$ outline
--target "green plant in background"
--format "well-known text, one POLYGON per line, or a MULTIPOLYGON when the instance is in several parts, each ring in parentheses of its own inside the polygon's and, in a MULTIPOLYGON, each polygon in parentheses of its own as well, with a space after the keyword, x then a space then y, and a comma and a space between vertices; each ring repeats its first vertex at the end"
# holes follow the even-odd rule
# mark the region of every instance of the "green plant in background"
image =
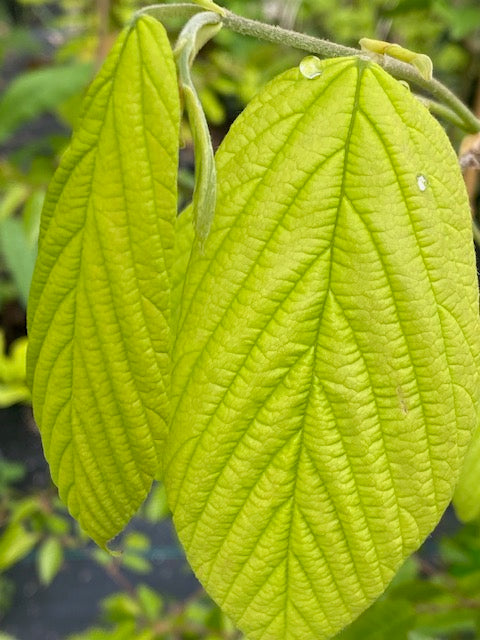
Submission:
POLYGON ((94 628, 83 633, 70 636, 69 640, 129 640, 134 637, 143 640, 167 640, 173 637, 183 640, 240 640, 242 637, 232 624, 208 598, 201 594, 196 594, 180 605, 168 606, 158 594, 146 585, 141 584, 130 593, 121 592, 111 595, 102 602, 102 617, 106 624, 106 628, 94 628))
MULTIPOLYGON (((0 460, 0 620, 9 611, 14 593, 13 583, 7 572, 20 562, 29 558, 35 563, 35 572, 42 587, 48 587, 67 561, 75 563, 83 558, 92 558, 119 588, 127 589, 123 597, 118 593, 115 598, 106 598, 105 606, 107 622, 119 622, 119 628, 123 627, 129 612, 129 629, 133 620, 138 628, 153 621, 154 604, 157 600, 155 595, 145 584, 135 591, 124 571, 143 576, 151 572, 151 560, 154 550, 148 536, 134 529, 124 535, 121 544, 122 553, 114 557, 103 550, 93 547, 67 514, 64 506, 53 491, 42 491, 30 496, 15 488, 15 484, 25 477, 25 469, 22 465, 0 460), (131 602, 133 592, 138 593, 138 604, 134 607, 131 602)), ((161 486, 155 485, 137 518, 137 525, 142 522, 160 523, 167 515, 164 491, 161 486)), ((168 606, 172 625, 177 621, 180 611, 176 606, 168 606)), ((189 602, 193 608, 196 596, 189 602)))
POLYGON ((3 95, 0 104, 0 143, 5 142, 10 136, 14 135, 19 126, 32 120, 40 114, 54 111, 61 108, 69 99, 78 95, 80 91, 86 87, 92 75, 92 65, 87 63, 71 63, 73 64, 52 67, 29 72, 22 75, 11 83, 3 95))
POLYGON ((30 392, 26 384, 26 362, 27 338, 19 338, 13 344, 8 355, 5 352, 5 347, 3 334, 0 330, 0 407, 8 406, 15 403, 24 402, 28 403, 30 400, 30 392))
POLYGON ((43 492, 33 496, 23 496, 11 486, 25 475, 25 469, 20 466, 14 466, 2 460, 0 468, 1 474, 4 478, 0 493, 0 523, 2 530, 0 537, 0 575, 36 549, 37 574, 42 585, 48 585, 53 579, 63 563, 64 548, 72 545, 72 526, 63 506, 54 493, 43 492))
POLYGON ((37 571, 40 582, 46 586, 51 582, 60 568, 63 561, 63 548, 71 527, 63 506, 59 503, 58 498, 53 498, 46 493, 25 496, 15 488, 15 484, 24 478, 26 471, 23 465, 0 459, 0 617, 3 617, 10 607, 14 591, 12 582, 4 573, 30 554, 33 550, 37 548, 37 571))
MULTIPOLYGON (((29 301, 29 375, 36 415, 54 479, 67 506, 86 531, 102 546, 121 530, 147 494, 153 477, 162 475, 177 531, 192 565, 209 592, 250 638, 327 638, 335 635, 381 595, 406 558, 428 535, 451 500, 478 417, 479 385, 478 297, 468 205, 457 159, 442 129, 419 100, 391 75, 432 96, 428 106, 445 120, 469 132, 479 132, 480 122, 442 85, 398 58, 355 50, 247 20, 213 5, 213 13, 200 12, 193 4, 151 7, 154 16, 192 15, 172 52, 163 26, 150 16, 137 17, 120 37, 87 94, 75 135, 49 188, 40 226, 39 254, 29 301), (189 69, 198 50, 222 27, 332 58, 323 62, 311 56, 264 87, 233 125, 212 162, 205 121, 189 69), (177 219, 177 163, 180 110, 175 61, 195 143, 196 175, 192 206, 177 219)), ((357 631, 381 624, 387 634, 393 611, 400 611, 401 629, 417 624, 417 639, 433 628, 400 588, 398 575, 387 594, 358 621, 357 631)), ((114 601, 110 611, 129 610, 125 629, 138 631, 138 615, 148 618, 139 590, 114 601)), ((455 500, 460 511, 477 496, 459 489, 455 500)), ((161 601, 148 595, 154 618, 160 615, 161 601)), ((406 61, 414 56, 404 48, 387 50, 406 61)), ((158 629, 142 628, 145 637, 160 637, 158 629)))

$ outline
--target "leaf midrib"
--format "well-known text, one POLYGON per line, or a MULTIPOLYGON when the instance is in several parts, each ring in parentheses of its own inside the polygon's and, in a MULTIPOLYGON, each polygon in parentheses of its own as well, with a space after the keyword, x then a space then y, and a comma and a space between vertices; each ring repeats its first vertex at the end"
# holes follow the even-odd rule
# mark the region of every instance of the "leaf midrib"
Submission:
MULTIPOLYGON (((363 75, 367 64, 359 58, 356 62, 357 72, 357 82, 349 127, 346 138, 342 177, 338 202, 334 225, 332 232, 330 250, 330 265, 327 282, 326 282, 323 307, 319 317, 317 330, 314 343, 311 378, 308 395, 306 399, 298 451, 296 462, 292 470, 294 477, 293 496, 287 543, 285 566, 285 595, 284 618, 284 628, 285 638, 288 638, 289 606, 292 601, 290 596, 289 581, 290 564, 292 553, 291 541, 292 537, 292 530, 297 506, 298 472, 304 447, 305 423, 315 378, 315 369, 319 339, 321 331, 324 313, 331 288, 333 268, 333 254, 335 242, 341 211, 346 189, 346 182, 349 160, 350 147, 357 114, 359 110, 360 95, 363 75)), ((346 536, 341 518, 338 519, 348 548, 353 566, 355 566, 355 559, 346 536)), ((359 586, 365 591, 359 581, 359 586)))

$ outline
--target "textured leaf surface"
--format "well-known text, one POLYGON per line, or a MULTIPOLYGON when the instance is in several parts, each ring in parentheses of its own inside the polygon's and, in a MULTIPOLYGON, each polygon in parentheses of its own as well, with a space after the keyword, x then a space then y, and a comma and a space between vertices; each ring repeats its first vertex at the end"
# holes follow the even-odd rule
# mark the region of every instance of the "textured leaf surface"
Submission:
POLYGON ((103 544, 122 528, 145 497, 159 465, 159 454, 168 421, 168 392, 170 365, 170 271, 173 261, 179 117, 178 89, 172 53, 163 26, 149 18, 142 18, 119 39, 86 97, 83 119, 50 187, 42 217, 39 252, 29 306, 29 375, 33 390, 33 402, 52 476, 71 512, 94 539, 103 544))
POLYGON ((316 640, 333 636, 382 592, 406 556, 420 545, 450 501, 467 444, 477 420, 479 332, 477 290, 468 205, 455 154, 439 125, 406 89, 373 64, 343 59, 326 62, 320 77, 308 81, 295 69, 274 80, 239 117, 217 155, 219 196, 214 224, 203 254, 195 249, 189 264, 174 360, 173 392, 174 416, 167 451, 166 487, 177 530, 199 579, 251 640, 316 640))

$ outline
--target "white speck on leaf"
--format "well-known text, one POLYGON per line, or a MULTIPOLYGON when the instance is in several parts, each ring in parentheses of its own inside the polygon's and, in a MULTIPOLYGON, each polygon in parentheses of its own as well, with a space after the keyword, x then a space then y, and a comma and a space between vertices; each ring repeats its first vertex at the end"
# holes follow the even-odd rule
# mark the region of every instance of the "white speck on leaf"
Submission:
POLYGON ((417 176, 417 184, 420 191, 423 192, 427 189, 428 184, 428 180, 427 179, 424 175, 421 174, 417 176))

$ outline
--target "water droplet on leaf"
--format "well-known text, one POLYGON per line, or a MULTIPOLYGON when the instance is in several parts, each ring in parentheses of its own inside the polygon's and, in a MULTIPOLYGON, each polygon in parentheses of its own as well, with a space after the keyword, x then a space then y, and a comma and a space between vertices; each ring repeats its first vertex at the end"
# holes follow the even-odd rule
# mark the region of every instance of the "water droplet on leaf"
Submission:
POLYGON ((421 174, 417 176, 417 184, 420 191, 423 192, 427 189, 428 183, 427 178, 423 175, 421 174))
POLYGON ((299 68, 301 73, 305 78, 309 79, 313 79, 321 75, 323 71, 323 63, 318 57, 314 56, 306 56, 300 63, 299 68))

